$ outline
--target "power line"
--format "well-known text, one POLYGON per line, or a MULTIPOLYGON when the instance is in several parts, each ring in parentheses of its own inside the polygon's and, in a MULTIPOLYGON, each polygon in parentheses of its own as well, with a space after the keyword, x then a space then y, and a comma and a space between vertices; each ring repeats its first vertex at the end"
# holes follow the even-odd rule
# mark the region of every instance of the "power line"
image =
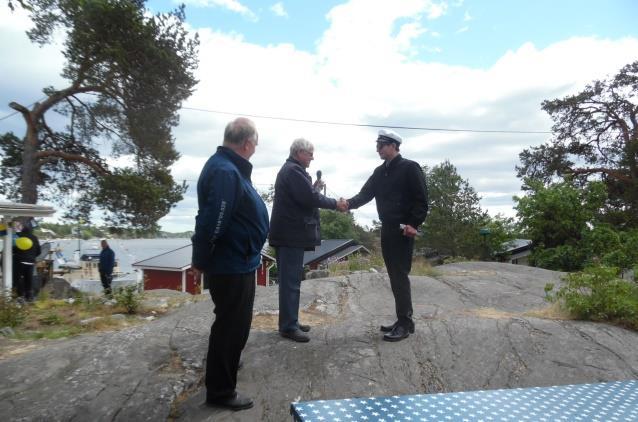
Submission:
MULTIPOLYGON (((12 113, 3 117, 0 118, 0 121, 2 121, 11 117, 19 113, 17 110, 12 113)), ((28 105, 26 108, 29 108, 35 104, 47 98, 48 97, 43 97, 38 100, 28 105)))
MULTIPOLYGON (((262 115, 255 114, 239 113, 190 107, 182 107, 183 109, 188 110, 218 114, 249 117, 256 118, 304 123, 339 126, 382 128, 409 130, 431 131, 442 132, 457 132, 480 133, 524 134, 550 134, 553 132, 547 131, 534 131, 512 130, 491 130, 469 129, 457 129, 411 126, 367 124, 314 120, 262 115)), ((18 110, 8 115, 1 117, 0 121, 7 119, 19 113, 18 110)), ((36 103, 35 102, 28 106, 29 107, 36 103)))
POLYGON ((550 134, 550 131, 495 130, 463 129, 454 129, 426 127, 405 126, 391 125, 385 125, 365 124, 341 122, 301 119, 282 117, 253 114, 239 113, 235 113, 223 111, 189 107, 182 107, 183 109, 188 110, 227 115, 252 117, 257 118, 305 123, 342 126, 380 128, 384 128, 408 130, 435 131, 442 132, 460 132, 483 133, 495 133, 518 134, 550 134))
POLYGON ((11 117, 19 113, 19 111, 14 111, 14 112, 1 118, 0 117, 0 121, 2 121, 11 117))

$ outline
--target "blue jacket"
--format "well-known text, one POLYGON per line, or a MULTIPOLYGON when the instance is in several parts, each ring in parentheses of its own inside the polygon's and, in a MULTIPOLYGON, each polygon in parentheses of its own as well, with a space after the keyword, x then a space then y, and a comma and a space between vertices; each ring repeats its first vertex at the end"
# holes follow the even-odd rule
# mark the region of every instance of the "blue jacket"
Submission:
POLYGON ((209 274, 240 274, 255 271, 260 264, 261 251, 266 239, 269 227, 267 210, 263 201, 252 185, 251 179, 252 167, 251 163, 228 148, 220 146, 215 154, 209 158, 200 175, 197 186, 199 210, 196 217, 195 232, 192 238, 193 246, 192 262, 195 267, 209 274))
POLYGON ((110 247, 106 247, 101 250, 99 259, 98 270, 107 274, 112 274, 115 263, 115 255, 113 251, 110 247))
POLYGON ((301 247, 308 250, 314 250, 315 246, 321 245, 320 228, 320 217, 318 208, 335 210, 336 206, 336 200, 324 196, 313 188, 311 177, 299 162, 291 157, 286 160, 277 176, 275 186, 275 194, 271 222, 271 228, 269 236, 269 245, 274 246, 301 247))

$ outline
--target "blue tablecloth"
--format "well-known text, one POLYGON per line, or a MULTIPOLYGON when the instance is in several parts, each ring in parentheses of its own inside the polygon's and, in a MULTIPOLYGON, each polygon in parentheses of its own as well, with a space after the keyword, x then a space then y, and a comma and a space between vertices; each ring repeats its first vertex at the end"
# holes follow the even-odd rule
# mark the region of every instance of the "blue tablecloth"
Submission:
POLYGON ((429 394, 300 402, 291 404, 291 413, 296 422, 327 422, 364 421, 368 422, 441 421, 591 421, 611 422, 638 421, 638 380, 603 383, 494 390, 451 393, 429 394))

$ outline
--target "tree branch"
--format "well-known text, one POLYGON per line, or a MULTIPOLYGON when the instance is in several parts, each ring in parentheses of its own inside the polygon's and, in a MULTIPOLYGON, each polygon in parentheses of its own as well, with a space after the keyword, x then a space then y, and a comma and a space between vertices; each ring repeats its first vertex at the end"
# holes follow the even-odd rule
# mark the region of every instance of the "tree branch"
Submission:
POLYGON ((55 157, 63 159, 67 161, 73 161, 77 162, 82 163, 90 167, 97 173, 101 176, 105 176, 111 174, 108 170, 96 162, 85 157, 80 155, 67 153, 61 151, 49 150, 41 151, 36 153, 36 157, 38 160, 38 166, 42 165, 46 162, 50 162, 50 158, 55 157))
POLYGON ((38 118, 60 101, 70 96, 82 93, 97 92, 104 92, 103 86, 97 86, 99 85, 79 87, 74 85, 60 91, 56 91, 50 95, 41 103, 34 108, 33 112, 38 118))
POLYGON ((577 169, 569 169, 564 172, 574 175, 587 175, 597 173, 606 174, 611 177, 618 180, 627 181, 627 182, 632 181, 631 177, 617 170, 605 168, 581 168, 577 169))
POLYGON ((91 117, 91 118, 95 124, 96 124, 106 131, 113 133, 116 136, 120 139, 123 140, 122 136, 115 130, 110 128, 103 124, 99 121, 97 119, 91 111, 89 106, 88 106, 84 103, 78 98, 73 95, 72 98, 74 99, 83 106, 91 117))

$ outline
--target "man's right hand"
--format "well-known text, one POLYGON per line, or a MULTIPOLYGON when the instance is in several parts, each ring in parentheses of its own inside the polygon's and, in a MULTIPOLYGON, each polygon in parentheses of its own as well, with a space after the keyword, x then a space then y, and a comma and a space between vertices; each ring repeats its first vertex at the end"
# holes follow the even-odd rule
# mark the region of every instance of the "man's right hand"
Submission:
POLYGON ((344 212, 348 211, 349 207, 348 201, 343 198, 341 198, 337 201, 337 205, 336 206, 338 211, 344 212))

